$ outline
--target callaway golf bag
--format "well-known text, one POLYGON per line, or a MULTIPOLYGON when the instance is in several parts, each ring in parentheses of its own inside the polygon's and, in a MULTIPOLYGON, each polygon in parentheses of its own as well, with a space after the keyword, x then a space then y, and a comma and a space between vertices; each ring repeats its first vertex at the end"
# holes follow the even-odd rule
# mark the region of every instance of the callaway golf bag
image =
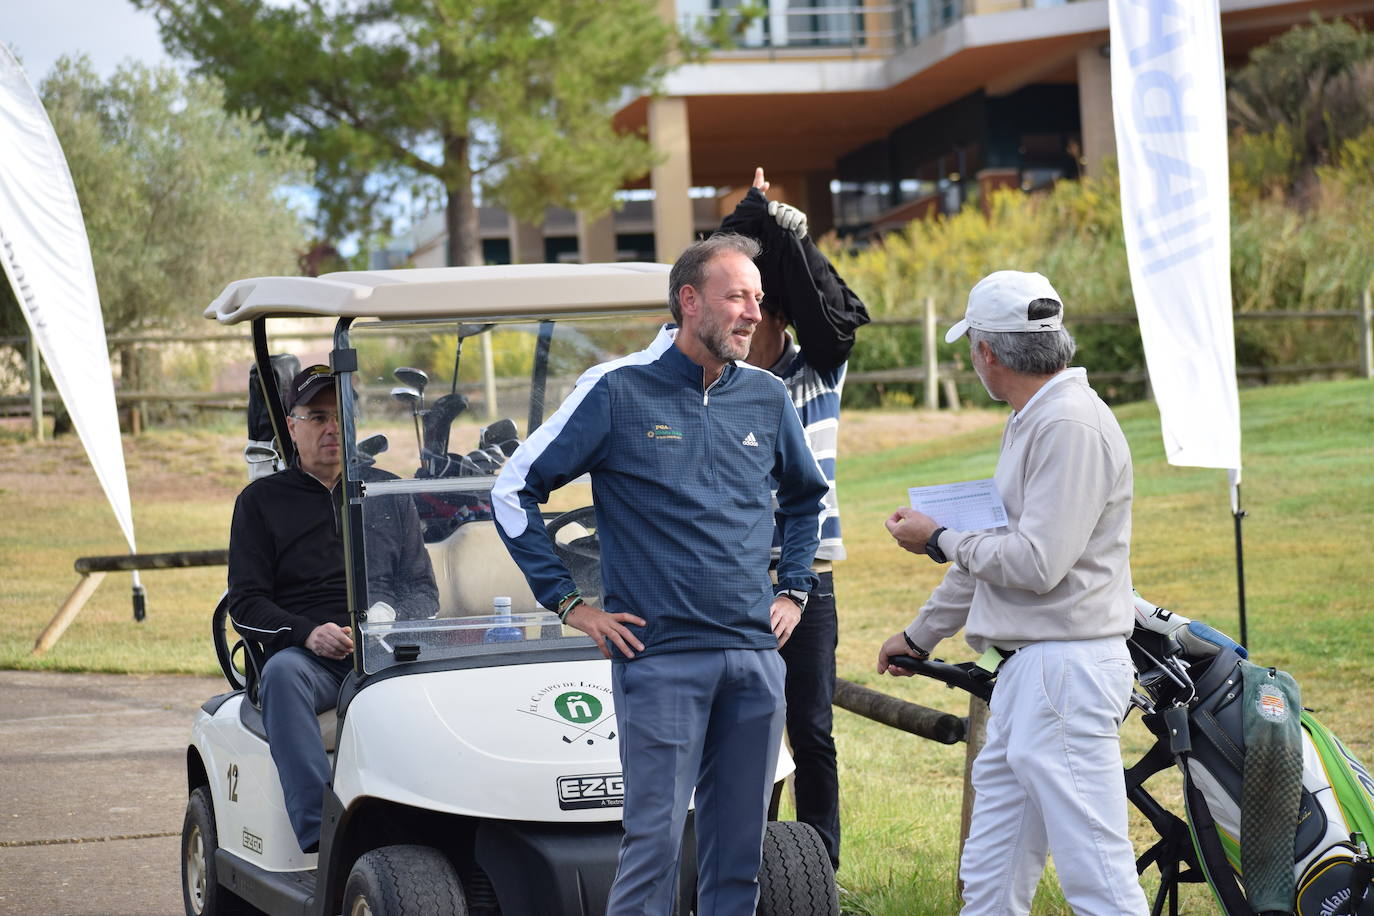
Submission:
MULTIPOLYGON (((1128 798, 1150 823, 1160 838, 1136 859, 1139 873, 1154 865, 1161 877, 1151 914, 1178 913, 1178 885, 1206 881, 1225 916, 1259 916, 1270 913, 1295 913, 1299 916, 1374 916, 1374 779, 1353 754, 1302 705, 1298 687, 1288 673, 1250 663, 1245 649, 1214 629, 1136 597, 1136 626, 1128 643, 1140 685, 1132 699, 1155 743, 1125 774, 1128 798), (1178 770, 1183 786, 1184 818, 1163 807, 1144 787, 1146 780, 1170 767, 1178 770)), ((893 662, 988 700, 996 678, 973 663, 956 665, 901 657, 893 662)))

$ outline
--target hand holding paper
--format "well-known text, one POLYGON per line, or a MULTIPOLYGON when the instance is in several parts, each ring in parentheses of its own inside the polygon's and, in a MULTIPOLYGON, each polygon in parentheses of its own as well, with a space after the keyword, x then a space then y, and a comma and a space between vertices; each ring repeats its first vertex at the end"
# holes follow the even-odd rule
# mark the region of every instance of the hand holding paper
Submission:
POLYGON ((921 512, 903 507, 896 510, 885 522, 888 531, 901 547, 915 554, 923 554, 928 538, 940 526, 933 518, 921 512))
POLYGON ((971 531, 1000 527, 1007 524, 1006 510, 993 478, 939 485, 909 488, 909 496, 911 507, 933 518, 938 525, 961 531, 971 531))

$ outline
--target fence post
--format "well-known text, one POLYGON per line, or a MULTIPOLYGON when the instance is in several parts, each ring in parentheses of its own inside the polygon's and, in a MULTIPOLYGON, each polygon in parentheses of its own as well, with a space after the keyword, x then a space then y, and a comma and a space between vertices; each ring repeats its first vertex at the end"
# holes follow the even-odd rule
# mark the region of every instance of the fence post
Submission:
POLYGON ((39 350, 35 335, 31 331, 29 337, 28 357, 30 390, 31 427, 35 441, 42 442, 44 438, 43 394, 41 376, 41 366, 39 350))
POLYGON ((496 382, 494 364, 494 346, 491 333, 481 334, 483 373, 487 420, 494 421, 501 415, 498 411, 496 382))
POLYGON ((1371 316, 1371 300, 1374 296, 1369 288, 1362 291, 1360 319, 1361 327, 1361 369, 1364 379, 1374 379, 1374 323, 1371 316))
POLYGON ((924 383, 925 405, 927 409, 934 410, 938 409, 939 404, 935 305, 933 297, 927 296, 924 302, 924 364, 925 372, 924 383))
MULTIPOLYGON (((989 705, 978 697, 970 696, 968 724, 966 731, 966 754, 959 845, 959 860, 962 861, 962 852, 969 834, 975 795, 972 785, 973 763, 986 742, 986 731, 989 705)), ((962 900, 963 884, 956 868, 956 889, 958 898, 962 900)))

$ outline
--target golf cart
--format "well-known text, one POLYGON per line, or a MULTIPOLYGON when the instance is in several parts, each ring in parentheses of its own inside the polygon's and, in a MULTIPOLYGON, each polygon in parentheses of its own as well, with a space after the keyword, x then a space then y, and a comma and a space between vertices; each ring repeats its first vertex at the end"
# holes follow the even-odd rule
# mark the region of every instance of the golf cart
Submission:
MULTIPOLYGON (((290 464, 293 455, 265 326, 300 330, 282 318, 333 318, 333 351, 344 463, 342 529, 355 654, 336 709, 320 716, 333 774, 325 794, 319 852, 306 854, 297 847, 264 731, 257 692, 263 649, 233 630, 222 598, 211 629, 230 691, 208 700, 197 715, 187 753, 189 800, 182 837, 182 893, 190 916, 240 912, 400 916, 474 913, 508 916, 603 913, 617 861, 622 793, 610 667, 590 639, 539 606, 496 533, 489 492, 503 463, 590 366, 645 347, 664 318, 668 268, 662 264, 500 266, 338 273, 316 278, 263 278, 233 282, 205 313, 223 324, 251 323, 261 400, 270 414, 274 442, 254 450, 259 463, 290 464), (438 611, 415 616, 369 598, 370 519, 394 511, 416 512, 438 594, 438 611)), ((760 914, 837 914, 834 874, 818 837, 808 825, 775 821, 783 784, 793 765, 785 751, 780 755, 760 877, 760 914)), ((557 549, 587 596, 600 592, 599 560, 589 483, 582 479, 559 490, 544 508, 557 549)), ((680 872, 678 913, 695 909, 694 845, 689 817, 680 872)))

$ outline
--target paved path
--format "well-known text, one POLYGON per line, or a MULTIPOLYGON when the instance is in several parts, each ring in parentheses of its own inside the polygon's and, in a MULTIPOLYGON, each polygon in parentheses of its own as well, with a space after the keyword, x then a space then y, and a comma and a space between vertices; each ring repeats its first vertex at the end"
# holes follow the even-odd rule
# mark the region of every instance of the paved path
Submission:
POLYGON ((0 914, 35 914, 39 916, 178 916, 183 913, 180 888, 179 839, 186 799, 185 753, 194 711, 205 699, 226 689, 223 679, 164 676, 147 677, 0 671, 0 914))

